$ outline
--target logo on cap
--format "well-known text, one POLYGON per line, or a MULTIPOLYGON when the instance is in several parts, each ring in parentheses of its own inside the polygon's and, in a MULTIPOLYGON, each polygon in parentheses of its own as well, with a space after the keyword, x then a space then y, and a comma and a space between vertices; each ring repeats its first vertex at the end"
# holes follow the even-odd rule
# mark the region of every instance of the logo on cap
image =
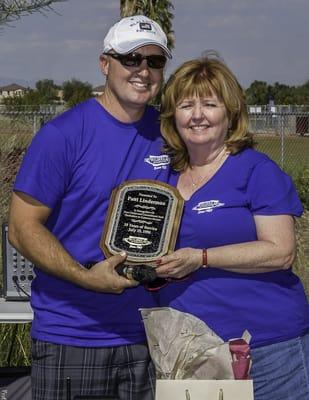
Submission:
POLYGON ((139 25, 140 29, 143 30, 152 30, 152 27, 150 23, 144 22, 140 22, 139 25))

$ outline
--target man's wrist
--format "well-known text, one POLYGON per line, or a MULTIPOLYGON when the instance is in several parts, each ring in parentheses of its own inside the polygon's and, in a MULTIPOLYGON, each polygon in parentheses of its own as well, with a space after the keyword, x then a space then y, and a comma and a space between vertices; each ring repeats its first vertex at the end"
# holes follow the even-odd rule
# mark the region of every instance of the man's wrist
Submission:
POLYGON ((77 261, 75 261, 75 263, 78 268, 79 269, 75 269, 75 277, 73 281, 76 284, 81 287, 85 289, 92 290, 91 288, 92 286, 91 281, 91 277, 89 274, 89 268, 77 261))

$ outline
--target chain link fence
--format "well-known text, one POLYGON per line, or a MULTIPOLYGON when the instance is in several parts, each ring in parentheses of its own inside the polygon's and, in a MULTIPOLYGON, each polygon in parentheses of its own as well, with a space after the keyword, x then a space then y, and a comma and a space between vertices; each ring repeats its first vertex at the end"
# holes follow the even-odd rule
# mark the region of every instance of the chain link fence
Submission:
POLYGON ((13 182, 17 171, 25 151, 34 135, 44 123, 63 111, 63 107, 56 106, 22 107, 0 107, 0 175, 2 178, 0 200, 0 219, 2 224, 7 219, 8 205, 13 182))
POLYGON ((290 172, 298 168, 309 167, 309 108, 305 106, 278 106, 274 107, 262 106, 248 106, 250 121, 250 131, 254 134, 254 138, 257 144, 258 149, 266 153, 280 165, 284 169, 290 172))

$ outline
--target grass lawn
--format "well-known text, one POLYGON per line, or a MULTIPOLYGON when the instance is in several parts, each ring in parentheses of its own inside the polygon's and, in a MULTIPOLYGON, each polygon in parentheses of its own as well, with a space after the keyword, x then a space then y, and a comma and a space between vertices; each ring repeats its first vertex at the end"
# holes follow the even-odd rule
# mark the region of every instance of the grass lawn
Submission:
POLYGON ((267 154, 280 165, 280 167, 286 170, 291 171, 298 168, 306 166, 309 168, 309 137, 293 136, 285 136, 282 144, 280 136, 268 136, 261 134, 255 134, 254 138, 257 143, 257 149, 267 154))

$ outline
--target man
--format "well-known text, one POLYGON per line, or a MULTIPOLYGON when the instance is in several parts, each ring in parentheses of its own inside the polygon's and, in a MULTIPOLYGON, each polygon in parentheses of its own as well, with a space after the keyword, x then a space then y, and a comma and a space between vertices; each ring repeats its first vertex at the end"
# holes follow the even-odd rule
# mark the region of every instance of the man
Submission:
POLYGON ((151 295, 137 282, 118 275, 114 268, 125 260, 126 254, 121 254, 105 259, 99 244, 112 190, 127 179, 154 179, 167 180, 169 159, 160 157, 161 144, 157 110, 146 105, 157 93, 161 84, 166 57, 171 57, 165 34, 158 24, 144 16, 134 16, 123 19, 112 27, 105 38, 100 63, 106 82, 104 93, 99 98, 86 101, 49 122, 36 135, 26 154, 16 180, 9 214, 9 240, 22 254, 36 265, 36 277, 32 286, 31 302, 34 313, 31 335, 33 341, 32 380, 34 400, 68 399, 68 392, 74 395, 98 395, 123 399, 152 399, 154 394, 154 373, 145 342, 145 336, 138 308, 156 306, 151 295), (89 269, 84 266, 92 260, 99 260, 89 269))

